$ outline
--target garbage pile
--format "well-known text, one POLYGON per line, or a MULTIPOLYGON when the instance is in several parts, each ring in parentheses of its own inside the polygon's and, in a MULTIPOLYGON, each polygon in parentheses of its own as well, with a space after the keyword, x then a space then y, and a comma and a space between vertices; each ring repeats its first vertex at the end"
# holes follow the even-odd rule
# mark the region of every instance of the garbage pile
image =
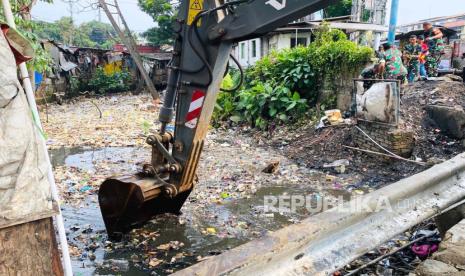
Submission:
POLYGON ((358 259, 347 265, 341 270, 335 273, 335 275, 344 275, 348 276, 353 275, 408 275, 416 270, 419 265, 438 250, 441 239, 439 232, 434 224, 435 223, 427 222, 416 227, 393 239, 381 246, 369 252, 358 259))
POLYGON ((446 76, 437 80, 420 82, 403 87, 401 100, 400 115, 400 128, 414 132, 415 146, 411 160, 421 163, 427 163, 428 166, 423 166, 413 163, 398 161, 365 153, 359 153, 343 146, 353 146, 352 127, 346 124, 327 125, 317 129, 313 126, 308 124, 296 129, 287 128, 277 129, 271 139, 265 139, 257 135, 258 139, 282 151, 285 155, 310 168, 331 172, 327 165, 339 160, 348 160, 350 164, 345 166, 344 174, 353 174, 360 175, 363 183, 353 183, 357 185, 366 185, 377 188, 417 173, 424 170, 430 166, 456 156, 464 150, 465 124, 465 113, 463 109, 465 105, 465 86, 458 77, 450 78, 446 76), (459 115, 453 124, 443 124, 446 120, 458 113, 459 115), (445 120, 440 120, 430 116, 434 113, 439 113, 445 120), (434 112, 430 109, 447 108, 446 112, 434 112), (454 132, 450 130, 455 126, 454 132))

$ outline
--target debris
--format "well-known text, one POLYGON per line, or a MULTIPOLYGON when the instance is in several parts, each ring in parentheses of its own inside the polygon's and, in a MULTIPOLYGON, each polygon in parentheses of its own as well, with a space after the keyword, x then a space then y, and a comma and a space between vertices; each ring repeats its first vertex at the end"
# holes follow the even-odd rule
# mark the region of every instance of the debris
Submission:
POLYGON ((344 119, 342 117, 341 111, 338 109, 334 109, 336 110, 329 110, 325 111, 325 115, 327 118, 330 125, 338 125, 344 123, 344 119))
POLYGON ((329 182, 334 182, 336 179, 336 177, 331 175, 326 175, 326 181, 329 182))
POLYGON ((158 246, 157 249, 166 251, 169 250, 178 250, 185 245, 184 244, 184 243, 177 241, 171 241, 170 243, 164 244, 158 246))
POLYGON ((151 268, 153 268, 157 266, 163 262, 163 261, 156 258, 152 258, 152 260, 151 258, 148 264, 151 268))
POLYGON ((226 192, 222 192, 220 195, 222 199, 227 199, 231 197, 231 195, 230 194, 226 192))
MULTIPOLYGON (((76 246, 72 259, 77 260, 84 253, 90 259, 95 248, 96 266, 103 255, 127 259, 132 269, 144 271, 150 269, 159 274, 167 273, 164 265, 159 264, 153 268, 148 265, 152 259, 160 260, 175 271, 186 265, 208 258, 213 244, 218 243, 218 239, 226 240, 213 251, 218 252, 252 238, 257 238, 265 233, 305 218, 308 214, 285 214, 265 213, 263 206, 263 195, 288 195, 292 193, 313 194, 315 198, 332 199, 341 194, 352 196, 358 193, 364 193, 418 172, 424 168, 408 163, 388 163, 383 159, 347 150, 342 145, 351 145, 351 127, 345 124, 316 130, 305 121, 305 126, 279 127, 272 135, 245 127, 229 128, 210 131, 205 144, 205 153, 201 158, 198 172, 199 182, 189 198, 182 215, 178 216, 163 215, 155 218, 147 225, 127 235, 122 242, 113 243, 105 240, 104 226, 94 222, 90 225, 91 231, 87 231, 88 220, 78 223, 69 221, 71 247, 76 246), (326 165, 342 159, 349 161, 350 170, 339 176, 318 172, 326 165), (279 168, 276 173, 259 173, 270 160, 279 160, 279 168), (171 247, 170 239, 177 239, 187 244, 171 247), (159 237, 160 233, 171 235, 168 240, 159 237), (255 192, 260 199, 253 198, 255 192)), ((151 122, 148 131, 156 130, 158 125, 154 122, 155 113, 140 110, 149 97, 145 96, 119 95, 94 99, 102 109, 103 119, 96 118, 94 106, 86 99, 80 99, 73 104, 66 103, 62 106, 54 105, 50 108, 50 122, 47 126, 48 144, 57 153, 62 145, 67 147, 65 155, 54 159, 55 173, 64 208, 65 217, 74 219, 92 217, 98 212, 96 193, 103 179, 112 174, 128 174, 150 158, 150 148, 145 145, 145 129, 141 126, 143 121, 151 122), (80 192, 83 187, 86 192, 80 192)), ((416 84, 408 89, 402 101, 403 127, 414 129, 416 141, 415 157, 425 162, 437 158, 448 158, 464 149, 461 142, 446 136, 423 121, 425 113, 419 99, 423 99, 426 106, 435 98, 444 98, 447 105, 454 106, 465 102, 462 84, 442 81, 441 85, 455 85, 441 87, 431 96, 436 84, 428 82, 425 87, 416 84)), ((112 267, 107 262, 103 269, 112 267)), ((386 274, 391 268, 385 267, 386 274)))
POLYGON ((92 187, 87 185, 85 186, 80 188, 79 191, 82 192, 86 192, 92 189, 92 187))
POLYGON ((116 271, 123 272, 127 272, 129 269, 129 263, 127 260, 119 259, 108 259, 110 260, 105 260, 103 265, 108 267, 116 271))
POLYGON ((350 161, 346 159, 340 159, 328 164, 324 164, 323 167, 326 168, 332 168, 337 172, 341 174, 345 173, 346 169, 346 167, 350 165, 350 161))
POLYGON ((273 174, 277 172, 278 171, 280 162, 278 161, 273 161, 264 168, 262 172, 264 173, 273 174))
POLYGON ((432 105, 428 105, 426 108, 429 117, 440 129, 448 134, 453 138, 462 139, 465 135, 465 113, 464 109, 460 106, 451 107, 443 106, 432 105))
POLYGON ((429 276, 450 275, 457 275, 453 273, 458 273, 458 270, 454 267, 452 266, 439 261, 428 259, 427 260, 419 265, 415 271, 415 274, 419 276, 429 276))
POLYGON ((206 228, 206 233, 212 235, 216 235, 217 232, 215 228, 209 227, 210 228, 206 228))
POLYGON ((439 251, 433 255, 433 259, 439 261, 454 265, 457 269, 465 270, 465 220, 462 221, 447 231, 444 238, 439 247, 439 251))

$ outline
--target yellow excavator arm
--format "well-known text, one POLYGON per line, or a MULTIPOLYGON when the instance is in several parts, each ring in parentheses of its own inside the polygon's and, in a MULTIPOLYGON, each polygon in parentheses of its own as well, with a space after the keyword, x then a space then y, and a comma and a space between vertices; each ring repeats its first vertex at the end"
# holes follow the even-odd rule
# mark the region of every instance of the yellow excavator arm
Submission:
POLYGON ((245 0, 227 1, 215 0, 182 0, 174 27, 175 42, 164 102, 160 112, 161 132, 147 137, 147 143, 152 146, 152 161, 144 166, 137 175, 107 179, 101 186, 99 192, 99 202, 108 234, 112 238, 119 238, 121 234, 161 213, 178 213, 194 187, 198 165, 221 83, 230 59, 238 63, 231 54, 232 44, 248 39, 259 37, 281 26, 324 8, 338 0, 245 0), (174 133, 167 130, 167 126, 173 123, 174 116, 174 133))

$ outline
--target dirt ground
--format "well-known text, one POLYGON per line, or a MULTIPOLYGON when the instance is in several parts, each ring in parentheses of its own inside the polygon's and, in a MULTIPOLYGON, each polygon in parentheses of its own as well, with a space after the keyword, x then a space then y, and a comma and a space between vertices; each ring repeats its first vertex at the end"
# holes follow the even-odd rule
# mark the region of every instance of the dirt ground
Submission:
MULTIPOLYGON (((150 157, 150 149, 145 143, 146 134, 157 131, 157 106, 153 105, 148 95, 119 94, 114 96, 97 98, 80 98, 62 105, 53 104, 42 108, 42 115, 60 194, 76 275, 116 273, 122 275, 168 274, 188 266, 289 224, 298 222, 312 214, 304 209, 292 214, 268 213, 264 212, 264 196, 302 194, 316 198, 323 197, 330 202, 335 202, 339 196, 345 199, 369 192, 428 168, 420 165, 383 159, 345 149, 341 145, 352 145, 350 126, 333 127, 317 130, 309 122, 299 127, 278 127, 273 134, 257 132, 245 127, 213 129, 209 133, 198 172, 199 182, 183 208, 181 216, 159 216, 145 226, 130 233, 119 244, 107 240, 97 201, 98 188, 105 178, 114 175, 135 173, 150 157), (323 165, 346 158, 350 163, 342 173, 323 165), (274 161, 279 161, 278 171, 273 174, 262 173, 263 168, 274 161)), ((449 138, 427 119, 424 108, 427 104, 443 102, 452 106, 458 105, 465 106, 465 85, 457 82, 423 82, 406 87, 402 101, 402 126, 415 132, 416 146, 413 159, 432 163, 450 158, 463 151, 463 142, 449 138)))
POLYGON ((429 104, 439 104, 453 107, 458 106, 465 107, 465 86, 462 82, 428 81, 405 86, 401 100, 401 117, 400 128, 413 131, 415 139, 415 148, 411 159, 428 163, 427 167, 412 163, 402 162, 357 152, 343 147, 343 145, 353 146, 351 126, 337 126, 316 130, 313 125, 305 125, 297 129, 287 128, 277 130, 274 136, 265 139, 258 132, 255 136, 257 140, 261 140, 277 149, 282 153, 300 164, 313 169, 330 173, 335 173, 331 170, 325 169, 324 165, 343 159, 349 160, 350 164, 347 168, 347 174, 359 174, 361 182, 351 184, 356 187, 364 186, 376 189, 388 184, 422 171, 439 162, 447 160, 463 152, 465 148, 463 141, 448 137, 446 133, 440 130, 428 117, 424 108, 429 104))

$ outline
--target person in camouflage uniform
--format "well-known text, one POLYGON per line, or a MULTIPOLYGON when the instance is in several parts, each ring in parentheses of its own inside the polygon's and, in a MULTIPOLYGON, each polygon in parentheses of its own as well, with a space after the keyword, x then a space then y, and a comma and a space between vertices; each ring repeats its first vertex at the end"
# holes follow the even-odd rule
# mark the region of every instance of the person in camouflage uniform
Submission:
POLYGON ((404 84, 407 74, 407 70, 403 64, 402 59, 402 53, 394 46, 389 42, 383 44, 385 52, 385 64, 384 79, 391 79, 400 80, 404 84))
POLYGON ((377 64, 366 67, 361 73, 361 78, 364 78, 363 85, 365 91, 371 88, 371 86, 376 82, 372 80, 375 79, 379 79, 379 76, 381 72, 381 66, 380 64, 377 64))
POLYGON ((444 47, 443 34, 441 30, 433 27, 431 23, 428 22, 423 24, 424 33, 425 39, 429 49, 429 54, 426 58, 425 66, 427 71, 428 77, 438 77, 438 70, 441 57, 444 51, 444 47))
POLYGON ((409 44, 407 44, 404 48, 403 55, 405 63, 406 64, 408 73, 407 78, 409 83, 413 83, 418 76, 420 66, 419 57, 422 52, 422 50, 421 46, 417 42, 417 37, 414 35, 412 35, 409 40, 409 44))

